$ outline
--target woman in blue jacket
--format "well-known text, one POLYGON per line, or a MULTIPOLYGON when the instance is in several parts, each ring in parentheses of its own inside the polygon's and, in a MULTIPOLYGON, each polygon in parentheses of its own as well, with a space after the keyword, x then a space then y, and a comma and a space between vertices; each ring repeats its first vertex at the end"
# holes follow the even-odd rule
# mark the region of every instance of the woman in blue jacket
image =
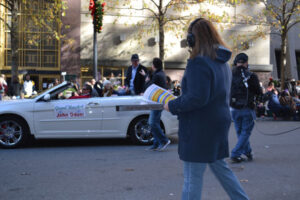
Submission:
POLYGON ((232 200, 244 200, 248 199, 238 180, 223 159, 229 156, 228 138, 228 134, 231 123, 231 119, 229 107, 229 101, 231 82, 231 71, 227 63, 231 56, 231 52, 227 49, 225 44, 211 22, 202 18, 198 18, 189 25, 187 40, 189 45, 192 49, 182 81, 182 94, 181 96, 165 105, 165 109, 178 116, 179 122, 179 140, 178 151, 180 159, 184 161, 184 183, 182 195, 182 200, 200 200, 203 176, 207 164, 208 165, 232 200))

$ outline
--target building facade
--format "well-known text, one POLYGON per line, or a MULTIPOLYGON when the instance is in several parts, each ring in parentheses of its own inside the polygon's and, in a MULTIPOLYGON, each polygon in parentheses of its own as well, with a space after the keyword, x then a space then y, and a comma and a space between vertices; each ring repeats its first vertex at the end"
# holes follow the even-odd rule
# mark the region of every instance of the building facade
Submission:
MULTIPOLYGON (((60 42, 56 40, 52 32, 45 27, 37 27, 35 24, 25 11, 24 5, 21 5, 19 19, 18 17, 19 23, 17 36, 19 41, 18 47, 19 73, 20 74, 19 79, 22 80, 25 74, 30 74, 32 80, 34 81, 36 90, 42 90, 47 88, 47 84, 53 82, 53 78, 60 78, 61 69, 60 66, 60 48, 61 50, 60 42)), ((10 30, 4 23, 11 25, 11 13, 2 6, 0 6, 0 17, 5 20, 0 22, 0 69, 1 73, 6 75, 8 84, 10 82, 11 76, 11 41, 10 30)), ((40 0, 31 4, 31 9, 35 12, 40 12, 52 3, 47 0, 40 0)), ((60 31, 60 26, 54 22, 47 24, 54 30, 60 31)), ((5 4, 5 0, 0 0, 1 3, 5 4)))

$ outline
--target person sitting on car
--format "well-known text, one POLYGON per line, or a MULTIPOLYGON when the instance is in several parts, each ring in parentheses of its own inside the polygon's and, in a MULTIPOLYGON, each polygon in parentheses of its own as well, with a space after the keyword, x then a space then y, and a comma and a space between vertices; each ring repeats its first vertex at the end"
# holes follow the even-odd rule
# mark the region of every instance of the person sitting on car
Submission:
POLYGON ((102 95, 104 97, 117 96, 118 94, 118 92, 113 89, 113 85, 112 85, 111 81, 107 80, 105 80, 103 84, 103 89, 104 87, 102 95))
POLYGON ((75 99, 86 98, 90 98, 92 95, 92 88, 91 86, 86 84, 86 85, 83 86, 82 91, 80 95, 75 94, 75 95, 69 98, 70 99, 75 99))

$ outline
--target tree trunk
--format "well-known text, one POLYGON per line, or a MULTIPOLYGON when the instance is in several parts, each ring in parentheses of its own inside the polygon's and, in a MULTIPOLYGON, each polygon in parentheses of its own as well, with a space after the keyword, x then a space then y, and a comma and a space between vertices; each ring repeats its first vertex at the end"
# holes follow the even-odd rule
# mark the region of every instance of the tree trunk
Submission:
POLYGON ((286 76, 285 70, 286 72, 286 53, 287 43, 286 34, 284 31, 283 34, 281 36, 281 52, 280 63, 281 69, 280 73, 281 77, 280 76, 281 82, 281 90, 284 90, 285 88, 285 81, 286 77, 285 74, 286 76))
POLYGON ((11 40, 11 71, 12 79, 13 81, 13 77, 18 76, 19 57, 19 43, 18 34, 19 36, 18 29, 18 7, 17 3, 14 3, 13 7, 12 8, 11 28, 10 32, 11 40))
POLYGON ((159 57, 162 61, 163 65, 163 69, 165 69, 164 60, 165 53, 164 44, 164 26, 162 21, 159 21, 159 57))

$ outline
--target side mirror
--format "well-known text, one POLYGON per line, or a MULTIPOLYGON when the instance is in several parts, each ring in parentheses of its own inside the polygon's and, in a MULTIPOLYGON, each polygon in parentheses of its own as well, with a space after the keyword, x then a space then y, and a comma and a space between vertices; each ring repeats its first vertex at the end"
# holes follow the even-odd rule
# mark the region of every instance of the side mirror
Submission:
POLYGON ((50 98, 50 94, 46 94, 43 98, 44 101, 50 101, 51 97, 50 98))

